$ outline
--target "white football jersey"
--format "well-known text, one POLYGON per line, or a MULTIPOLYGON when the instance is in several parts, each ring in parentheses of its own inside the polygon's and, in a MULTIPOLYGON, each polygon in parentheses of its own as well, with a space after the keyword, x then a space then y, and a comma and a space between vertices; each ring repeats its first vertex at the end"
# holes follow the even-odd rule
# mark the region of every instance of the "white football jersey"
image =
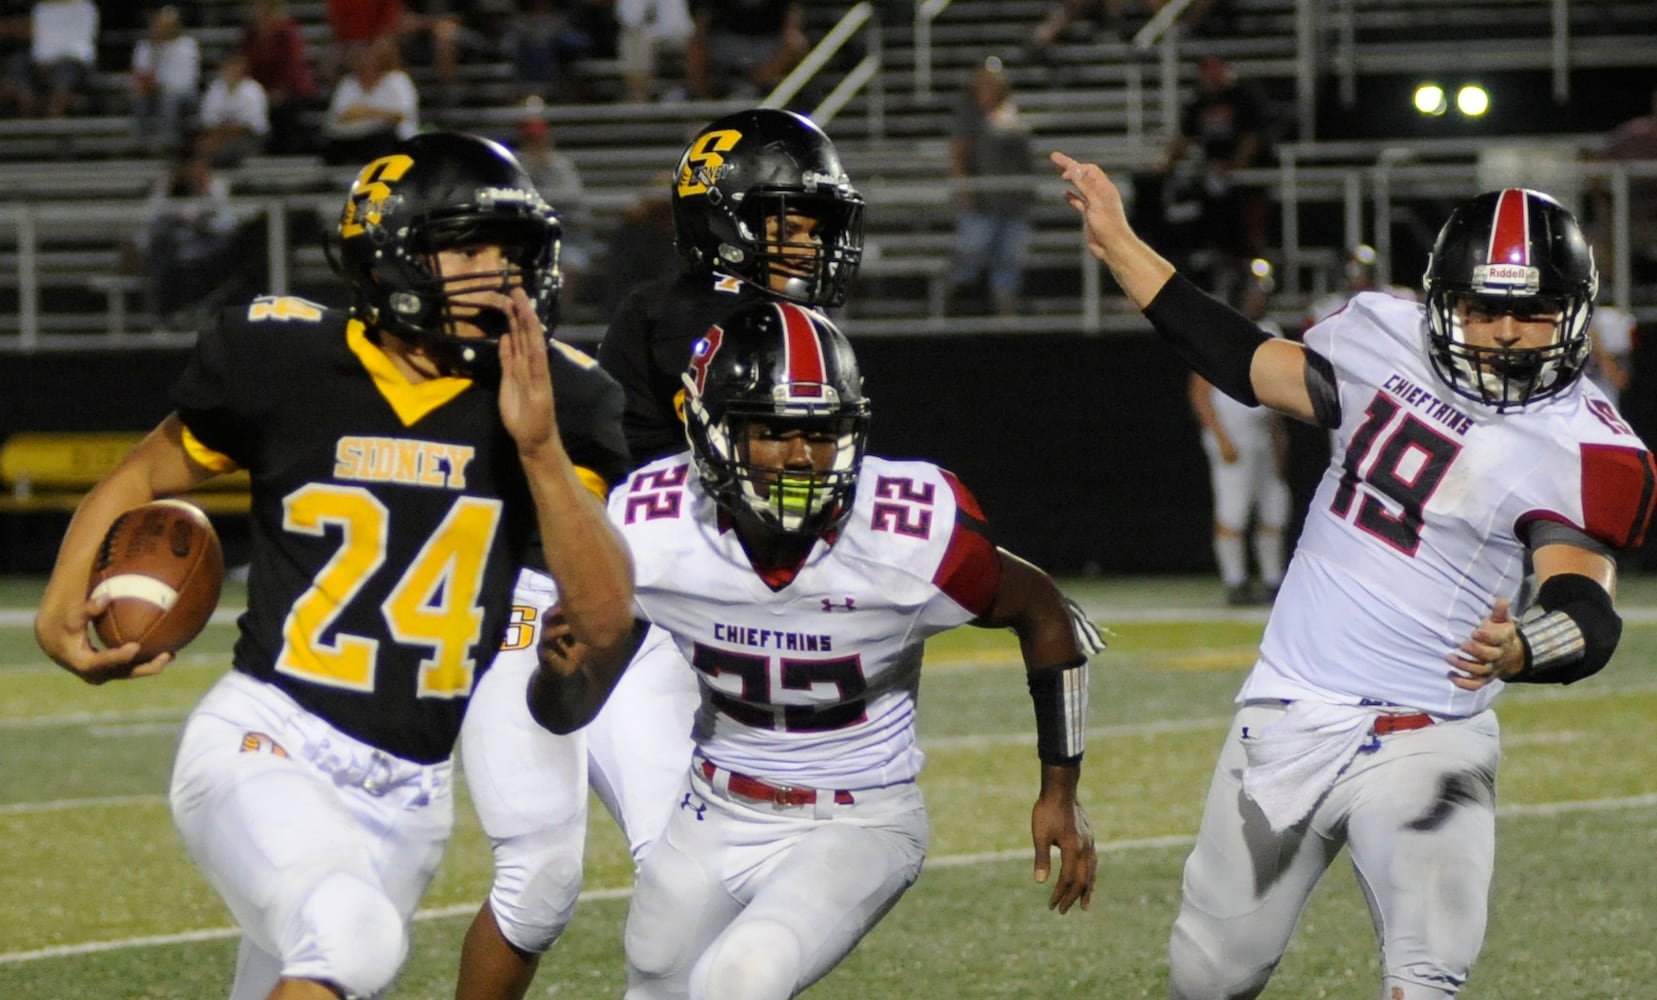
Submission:
POLYGON ((704 756, 730 770, 795 786, 837 789, 867 788, 912 780, 924 761, 915 739, 915 712, 924 639, 965 623, 986 610, 1001 581, 999 556, 982 531, 984 521, 975 500, 952 475, 928 463, 864 458, 853 508, 831 545, 820 539, 792 580, 774 590, 757 572, 685 453, 644 466, 610 497, 609 512, 633 549, 636 573, 636 604, 641 616, 669 631, 696 672, 703 692, 693 737, 704 756))
POLYGON ((1372 699, 1453 716, 1471 716, 1494 701, 1501 683, 1466 692, 1452 685, 1446 656, 1468 638, 1499 597, 1517 599, 1527 568, 1525 539, 1533 525, 1546 520, 1568 525, 1615 549, 1639 545, 1648 524, 1657 470, 1645 446, 1598 389, 1584 379, 1555 398, 1504 414, 1452 392, 1430 368, 1423 307, 1384 294, 1364 293, 1346 309, 1308 331, 1304 342, 1332 364, 1342 412, 1335 453, 1308 511, 1305 527, 1264 635, 1260 656, 1238 699, 1303 698, 1349 703, 1372 699))

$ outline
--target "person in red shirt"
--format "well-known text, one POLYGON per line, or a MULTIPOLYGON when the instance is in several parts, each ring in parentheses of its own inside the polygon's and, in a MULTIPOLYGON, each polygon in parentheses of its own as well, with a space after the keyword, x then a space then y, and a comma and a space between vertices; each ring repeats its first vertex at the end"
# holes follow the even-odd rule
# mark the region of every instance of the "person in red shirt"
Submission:
POLYGON ((304 110, 318 103, 319 97, 310 69, 307 44, 298 24, 288 12, 285 0, 255 0, 240 45, 246 59, 247 73, 266 90, 271 130, 267 148, 270 153, 303 153, 306 144, 301 117, 304 110))

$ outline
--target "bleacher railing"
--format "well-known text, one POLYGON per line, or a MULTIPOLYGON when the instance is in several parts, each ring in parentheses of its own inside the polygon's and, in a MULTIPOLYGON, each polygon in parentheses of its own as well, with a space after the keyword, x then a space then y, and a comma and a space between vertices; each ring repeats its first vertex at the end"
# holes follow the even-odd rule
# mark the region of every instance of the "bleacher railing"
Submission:
MULTIPOLYGON (((859 316, 859 334, 974 333, 989 329, 1097 332, 1139 328, 1143 322, 1123 301, 1085 248, 1055 177, 1042 172, 1027 178, 976 179, 953 186, 943 178, 900 181, 872 179, 859 185, 870 206, 870 249, 863 280, 904 274, 932 281, 929 291, 893 302, 903 316, 859 316), (1048 302, 1021 318, 968 320, 942 315, 938 282, 946 279, 952 236, 952 193, 960 185, 977 191, 1029 187, 1037 192, 1038 240, 1044 267, 1060 274, 1075 262, 1075 298, 1048 302)), ((1265 188, 1276 198, 1281 239, 1269 252, 1280 267, 1280 307, 1289 310, 1335 284, 1346 247, 1364 241, 1378 248, 1380 281, 1414 284, 1418 276, 1391 274, 1394 234, 1414 225, 1437 228, 1444 207, 1488 187, 1525 183, 1548 189, 1574 204, 1591 192, 1606 206, 1610 253, 1601 260, 1601 301, 1627 308, 1657 306, 1649 287, 1636 302, 1631 247, 1637 228, 1650 229, 1650 220, 1634 219, 1631 189, 1636 183, 1657 184, 1657 161, 1556 163, 1556 183, 1536 183, 1537 156, 1506 163, 1490 156, 1492 141, 1448 140, 1391 146, 1355 143, 1294 143, 1282 147, 1279 167, 1238 172, 1235 181, 1265 188), (1342 235, 1337 246, 1308 243, 1301 233, 1308 211, 1339 215, 1342 235), (1531 177, 1502 175, 1504 169, 1531 170, 1531 177)), ((98 274, 43 270, 43 250, 68 233, 101 234, 105 251, 115 250, 136 228, 145 211, 144 200, 0 202, 0 254, 14 257, 15 314, 0 317, 0 354, 58 349, 117 349, 188 344, 193 330, 114 332, 97 307, 98 274), (73 315, 46 313, 42 287, 70 288, 80 307, 73 315)), ((291 226, 308 211, 330 219, 339 202, 334 196, 299 195, 233 200, 242 218, 264 217, 268 266, 263 291, 279 295, 291 290, 297 260, 317 268, 318 248, 297 246, 291 226)), ((588 202, 596 212, 614 215, 633 200, 633 192, 595 191, 588 202)), ((1146 158, 1120 156, 1103 161, 1119 181, 1128 182, 1146 158)), ((596 340, 603 328, 566 327, 571 340, 596 340)), ((1535 137, 1509 140, 1515 151, 1543 148, 1535 137)), ((854 295, 853 309, 861 309, 866 298, 854 295)))

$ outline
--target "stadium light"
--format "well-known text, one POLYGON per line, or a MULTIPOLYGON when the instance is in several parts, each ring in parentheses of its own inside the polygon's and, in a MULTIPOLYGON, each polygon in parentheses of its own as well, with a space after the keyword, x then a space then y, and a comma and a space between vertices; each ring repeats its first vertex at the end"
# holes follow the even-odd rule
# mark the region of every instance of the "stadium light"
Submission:
POLYGON ((1437 84, 1428 82, 1418 85, 1414 93, 1413 100, 1414 107, 1420 114, 1434 117, 1444 115, 1448 109, 1448 102, 1445 90, 1437 84))
POLYGON ((1458 90, 1456 100, 1458 110, 1465 116, 1474 118, 1482 116, 1488 111, 1490 102, 1489 93, 1479 84, 1466 84, 1458 90))

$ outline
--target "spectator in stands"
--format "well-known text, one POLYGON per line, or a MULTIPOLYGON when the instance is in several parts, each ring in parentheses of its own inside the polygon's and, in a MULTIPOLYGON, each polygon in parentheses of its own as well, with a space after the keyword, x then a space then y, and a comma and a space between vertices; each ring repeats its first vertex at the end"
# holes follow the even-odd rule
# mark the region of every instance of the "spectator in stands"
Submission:
MULTIPOLYGON (((1657 263, 1657 176, 1629 178, 1629 219, 1630 245, 1627 249, 1632 264, 1637 270, 1651 270, 1657 263)), ((1657 160, 1657 87, 1651 93, 1650 113, 1632 118, 1613 129, 1599 147, 1590 154, 1590 161, 1611 163, 1630 160, 1657 160)), ((1609 185, 1602 179, 1596 179, 1590 191, 1592 234, 1596 242, 1609 247, 1612 205, 1609 185)), ((1602 267, 1608 267, 1611 259, 1606 255, 1601 262, 1602 267)))
POLYGON ((391 37, 400 43, 405 13, 403 0, 326 0, 326 16, 330 31, 331 44, 323 65, 323 77, 331 85, 335 85, 349 68, 349 55, 355 49, 384 37, 391 37))
MULTIPOLYGON (((511 24, 520 17, 512 0, 409 0, 399 28, 405 60, 413 66, 431 66, 434 89, 426 94, 437 103, 450 107, 461 102, 459 67, 464 59, 498 51, 511 24)), ((603 0, 606 15, 610 0, 603 0)))
POLYGON ((515 151, 521 164, 532 178, 538 191, 557 210, 563 225, 563 237, 561 263, 564 279, 563 293, 567 301, 576 298, 591 268, 593 251, 590 236, 592 229, 584 185, 578 166, 573 157, 556 147, 547 121, 537 115, 543 106, 539 98, 530 98, 525 107, 532 114, 519 125, 515 151))
POLYGON ((145 35, 135 43, 132 54, 130 83, 133 103, 135 131, 151 155, 176 148, 196 111, 201 85, 200 51, 197 40, 185 32, 179 9, 171 4, 156 9, 151 16, 145 35))
POLYGON ((588 3, 575 4, 556 0, 527 0, 504 33, 502 48, 513 62, 516 77, 530 96, 566 100, 580 91, 579 82, 572 77, 571 70, 580 59, 590 56, 599 48, 603 34, 611 29, 602 23, 609 13, 607 8, 601 10, 588 3))
MULTIPOLYGON (((1244 261, 1264 255, 1269 206, 1263 188, 1236 183, 1234 173, 1263 163, 1269 142, 1270 110, 1266 97, 1257 82, 1239 78, 1227 61, 1212 55, 1199 60, 1195 98, 1182 110, 1178 132, 1169 143, 1157 170, 1176 189, 1189 185, 1199 186, 1202 206, 1202 231, 1208 235, 1207 245, 1199 248, 1218 255, 1211 265, 1214 276, 1241 274, 1244 261), (1184 168, 1188 182, 1177 175, 1184 168)), ((1225 288, 1217 287, 1210 289, 1224 294, 1225 288)))
POLYGON ((956 242, 950 277, 950 302, 955 310, 984 277, 995 314, 1008 317, 1017 311, 1032 234, 1031 217, 1035 161, 1030 128, 1012 99, 1010 82, 1001 59, 991 56, 978 68, 957 108, 950 148, 952 172, 956 182, 956 242), (973 185, 982 181, 1001 182, 998 186, 973 185))
POLYGON ((247 73, 247 58, 238 50, 226 55, 201 101, 196 150, 209 158, 215 168, 238 167, 246 157, 263 151, 271 129, 266 94, 263 87, 247 73))
POLYGON ((95 64, 100 12, 92 0, 36 0, 31 9, 26 28, 30 43, 28 51, 14 54, 0 83, 0 108, 9 108, 29 118, 39 113, 43 94, 45 113, 51 117, 64 117, 69 111, 73 100, 82 90, 95 64))
MULTIPOLYGON (((1126 41, 1167 4, 1168 0, 1058 0, 1038 24, 1031 36, 1030 47, 1038 53, 1056 43, 1074 24, 1081 22, 1102 27, 1121 40, 1126 41)), ((1216 0, 1194 0, 1178 19, 1187 30, 1201 32, 1207 17, 1216 5, 1216 0)))
POLYGON ((134 242, 147 280, 146 294, 148 310, 161 329, 183 325, 177 314, 226 286, 230 278, 246 271, 245 255, 236 251, 239 222, 229 202, 230 190, 227 179, 214 171, 208 158, 193 151, 175 159, 167 172, 154 183, 134 242))
POLYGON ((303 112, 321 103, 312 77, 307 43, 299 25, 289 14, 285 0, 254 0, 240 48, 246 58, 247 74, 262 87, 266 98, 269 127, 268 151, 279 154, 307 152, 310 146, 303 120, 303 112))
POLYGON ((395 38, 384 36, 360 45, 350 53, 350 70, 337 84, 325 116, 323 158, 330 164, 363 164, 389 152, 398 142, 419 132, 418 95, 412 79, 401 68, 395 38))
POLYGON ((778 84, 800 61, 811 48, 805 34, 805 6, 797 0, 691 0, 693 30, 686 48, 686 74, 691 96, 699 100, 726 97, 752 98, 762 96, 778 84))
POLYGON ((686 0, 616 0, 615 15, 619 28, 618 55, 624 80, 625 100, 636 103, 648 103, 655 98, 658 53, 663 48, 683 49, 694 29, 686 0))
POLYGON ((480 50, 491 46, 478 29, 483 19, 493 16, 497 1, 458 3, 440 0, 327 0, 326 9, 333 44, 325 64, 330 78, 338 75, 342 61, 348 71, 350 54, 357 46, 388 37, 394 40, 404 61, 431 67, 438 94, 446 103, 453 101, 462 49, 480 50))

